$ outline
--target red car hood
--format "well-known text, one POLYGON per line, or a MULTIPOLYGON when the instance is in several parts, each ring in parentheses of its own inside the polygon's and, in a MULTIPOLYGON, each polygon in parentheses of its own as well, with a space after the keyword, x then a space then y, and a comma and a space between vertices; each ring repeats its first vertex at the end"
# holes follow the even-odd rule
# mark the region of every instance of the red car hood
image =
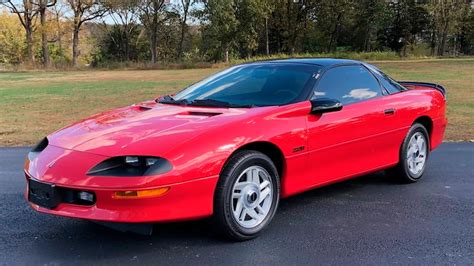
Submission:
POLYGON ((184 142, 189 141, 204 131, 216 127, 221 126, 233 121, 244 118, 265 108, 256 108, 252 109, 238 108, 229 109, 225 108, 188 107, 182 106, 159 104, 148 102, 142 104, 118 109, 96 115, 62 129, 48 136, 50 144, 61 148, 92 153, 107 156, 134 155, 152 155, 161 154, 184 142))

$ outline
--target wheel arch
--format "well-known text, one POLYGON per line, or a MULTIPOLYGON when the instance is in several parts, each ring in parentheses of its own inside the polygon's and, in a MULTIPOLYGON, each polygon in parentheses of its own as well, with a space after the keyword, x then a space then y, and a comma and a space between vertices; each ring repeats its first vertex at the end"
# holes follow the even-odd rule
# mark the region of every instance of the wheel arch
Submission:
POLYGON ((428 132, 428 134, 431 140, 431 136, 433 129, 433 120, 428 116, 419 116, 413 123, 413 124, 418 123, 424 126, 428 132))
POLYGON ((277 169, 280 180, 282 177, 284 172, 285 162, 285 158, 282 151, 278 146, 271 142, 267 141, 257 141, 255 142, 251 142, 241 146, 237 149, 232 152, 232 153, 227 159, 222 168, 223 170, 230 159, 237 153, 244 150, 251 150, 263 153, 271 159, 277 169))

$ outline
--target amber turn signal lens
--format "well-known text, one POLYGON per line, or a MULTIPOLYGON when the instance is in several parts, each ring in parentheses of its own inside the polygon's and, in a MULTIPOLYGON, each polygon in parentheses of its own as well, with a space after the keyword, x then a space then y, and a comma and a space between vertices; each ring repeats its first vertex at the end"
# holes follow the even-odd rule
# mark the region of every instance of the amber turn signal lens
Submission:
POLYGON ((151 189, 147 190, 131 191, 122 191, 114 192, 113 197, 113 198, 118 199, 134 199, 147 198, 158 197, 163 195, 168 192, 170 188, 168 187, 162 187, 164 188, 151 189))

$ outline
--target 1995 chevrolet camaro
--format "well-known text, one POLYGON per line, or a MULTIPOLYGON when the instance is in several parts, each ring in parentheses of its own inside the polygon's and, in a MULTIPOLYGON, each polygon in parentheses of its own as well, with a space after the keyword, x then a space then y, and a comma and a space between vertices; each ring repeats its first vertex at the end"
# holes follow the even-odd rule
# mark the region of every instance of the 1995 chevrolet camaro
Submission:
POLYGON ((445 89, 440 85, 416 82, 396 82, 374 66, 358 61, 334 59, 288 59, 236 65, 186 88, 176 94, 95 115, 59 130, 48 136, 29 152, 24 169, 27 183, 26 196, 33 209, 44 213, 118 224, 150 224, 156 222, 186 220, 212 216, 221 232, 236 240, 245 240, 255 237, 268 226, 275 214, 280 199, 311 189, 376 171, 387 170, 403 182, 417 182, 424 173, 429 153, 441 143, 447 123, 445 89))

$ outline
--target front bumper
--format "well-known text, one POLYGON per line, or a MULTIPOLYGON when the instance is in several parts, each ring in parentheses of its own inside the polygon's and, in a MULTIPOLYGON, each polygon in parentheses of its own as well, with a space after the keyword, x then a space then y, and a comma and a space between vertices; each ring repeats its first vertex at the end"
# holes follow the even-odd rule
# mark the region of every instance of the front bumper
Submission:
POLYGON ((219 176, 210 176, 193 179, 183 179, 179 171, 172 170, 167 173, 154 176, 132 177, 110 177, 90 176, 85 174, 91 168, 108 157, 61 148, 49 144, 40 154, 35 157, 26 160, 24 170, 27 183, 25 196, 27 200, 30 189, 28 185, 30 178, 45 184, 53 185, 64 193, 52 204, 41 204, 41 200, 34 200, 40 205, 30 202, 31 207, 40 212, 63 216, 109 222, 124 222, 131 223, 171 221, 193 219, 212 215, 214 191, 219 176), (138 198, 113 198, 114 193, 121 191, 140 191, 161 188, 163 187, 170 188, 165 194, 156 197, 138 198), (93 202, 87 206, 77 200, 76 191, 85 191, 93 194, 93 202), (64 197, 65 194, 72 195, 72 197, 64 197))
MULTIPOLYGON (((218 178, 217 176, 213 176, 186 182, 167 185, 169 191, 164 195, 154 198, 132 199, 117 199, 113 198, 114 190, 104 188, 100 189, 95 188, 86 190, 95 193, 95 203, 90 206, 60 202, 55 208, 51 209, 29 202, 32 208, 39 212, 62 216, 78 218, 98 221, 115 222, 135 223, 156 222, 173 221, 195 219, 212 215, 214 189, 218 178)), ((27 201, 29 191, 28 182, 30 177, 27 173, 26 177, 27 183, 25 194, 27 201)), ((60 184, 59 188, 74 190, 85 190, 83 188, 66 187, 60 184)))

